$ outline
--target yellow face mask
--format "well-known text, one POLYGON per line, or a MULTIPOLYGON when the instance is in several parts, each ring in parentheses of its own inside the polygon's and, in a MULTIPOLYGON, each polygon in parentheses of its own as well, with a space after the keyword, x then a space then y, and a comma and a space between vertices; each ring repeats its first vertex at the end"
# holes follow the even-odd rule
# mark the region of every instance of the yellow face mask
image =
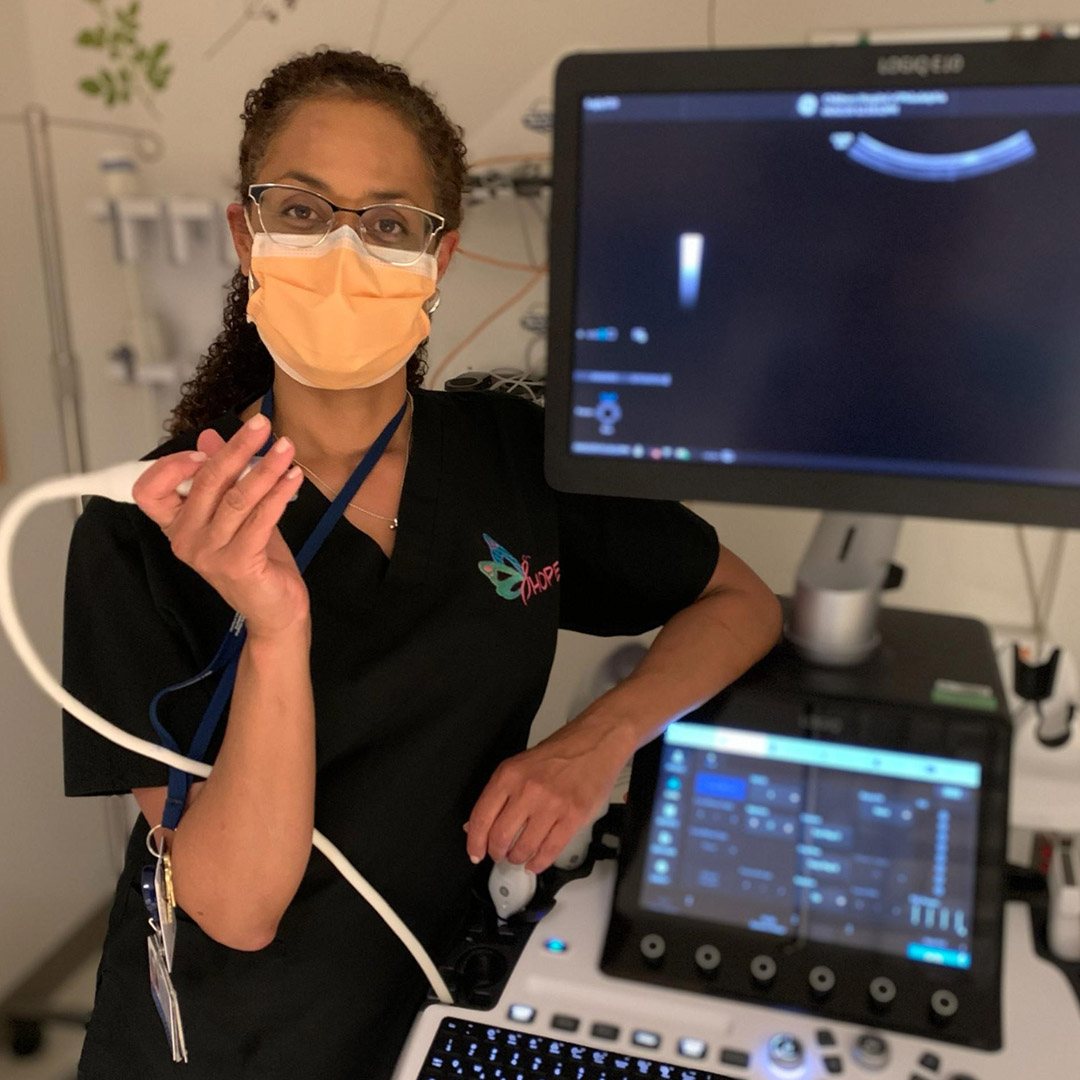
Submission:
POLYGON ((246 312, 276 364, 288 375, 306 385, 328 389, 365 388, 386 380, 402 368, 431 330, 427 304, 436 293, 437 263, 434 256, 426 253, 412 266, 393 265, 367 253, 354 229, 342 225, 315 247, 299 248, 281 243, 273 234, 261 232, 254 234, 251 264, 252 285, 246 312))

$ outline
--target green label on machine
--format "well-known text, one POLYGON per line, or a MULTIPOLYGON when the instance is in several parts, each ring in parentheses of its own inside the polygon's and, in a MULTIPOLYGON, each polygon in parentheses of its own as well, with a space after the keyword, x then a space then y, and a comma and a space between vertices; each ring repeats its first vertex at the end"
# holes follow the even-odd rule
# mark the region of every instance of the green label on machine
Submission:
POLYGON ((931 699, 934 704, 987 711, 997 711, 998 701, 991 687, 986 685, 966 683, 947 679, 937 679, 931 692, 931 699))

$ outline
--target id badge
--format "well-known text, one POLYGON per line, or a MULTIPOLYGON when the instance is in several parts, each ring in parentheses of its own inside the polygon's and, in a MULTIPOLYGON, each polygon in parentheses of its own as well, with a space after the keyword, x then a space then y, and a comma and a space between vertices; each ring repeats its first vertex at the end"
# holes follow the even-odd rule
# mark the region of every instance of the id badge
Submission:
POLYGON ((157 859, 154 878, 157 924, 161 937, 166 970, 171 974, 175 949, 176 929, 175 904, 172 882, 171 860, 167 851, 157 859))
POLYGON ((160 937, 167 970, 171 973, 174 953, 176 932, 175 902, 172 891, 171 861, 167 853, 156 857, 155 862, 144 867, 142 871, 141 888, 144 904, 147 910, 154 933, 160 937))
POLYGON ((156 933, 147 938, 150 987, 155 1006, 166 1033, 174 1063, 188 1063, 188 1055, 181 1017, 175 990, 165 963, 164 951, 156 933))

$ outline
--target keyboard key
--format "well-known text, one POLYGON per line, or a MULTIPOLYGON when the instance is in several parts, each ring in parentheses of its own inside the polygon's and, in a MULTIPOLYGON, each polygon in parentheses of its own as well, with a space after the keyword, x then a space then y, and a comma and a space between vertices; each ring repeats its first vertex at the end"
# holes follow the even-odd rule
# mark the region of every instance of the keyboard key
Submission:
POLYGON ((707 1052, 707 1044, 701 1039, 689 1037, 682 1037, 678 1043, 678 1051, 680 1055, 694 1059, 701 1059, 705 1057, 707 1052))
MULTIPOLYGON (((423 1067, 416 1076, 416 1080, 605 1080, 733 1080, 727 1076, 674 1064, 638 1058, 624 1052, 598 1049, 560 1039, 508 1030, 488 1024, 445 1017, 436 1034, 423 1067)), ((656 1033, 639 1031, 634 1034, 651 1037, 658 1046, 661 1038, 656 1033)), ((695 1043, 701 1040, 683 1039, 682 1043, 695 1043)))

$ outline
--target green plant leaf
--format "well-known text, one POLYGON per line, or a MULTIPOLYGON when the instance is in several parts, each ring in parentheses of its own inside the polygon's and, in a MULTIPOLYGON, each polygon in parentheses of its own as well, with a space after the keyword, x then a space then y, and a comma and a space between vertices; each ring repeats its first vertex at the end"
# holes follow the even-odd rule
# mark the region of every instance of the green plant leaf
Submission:
POLYGON ((173 70, 172 66, 166 65, 161 68, 155 68, 149 72, 147 76, 148 80, 154 88, 160 90, 164 89, 173 70))
POLYGON ((103 0, 86 0, 98 10, 102 22, 100 26, 79 31, 76 41, 80 46, 102 48, 113 63, 95 76, 85 79, 80 85, 85 93, 101 97, 107 106, 130 102, 137 96, 152 110, 152 105, 144 90, 161 91, 167 86, 174 71, 173 65, 164 62, 170 52, 171 42, 162 39, 151 45, 140 41, 141 0, 117 0, 107 3, 103 0))

